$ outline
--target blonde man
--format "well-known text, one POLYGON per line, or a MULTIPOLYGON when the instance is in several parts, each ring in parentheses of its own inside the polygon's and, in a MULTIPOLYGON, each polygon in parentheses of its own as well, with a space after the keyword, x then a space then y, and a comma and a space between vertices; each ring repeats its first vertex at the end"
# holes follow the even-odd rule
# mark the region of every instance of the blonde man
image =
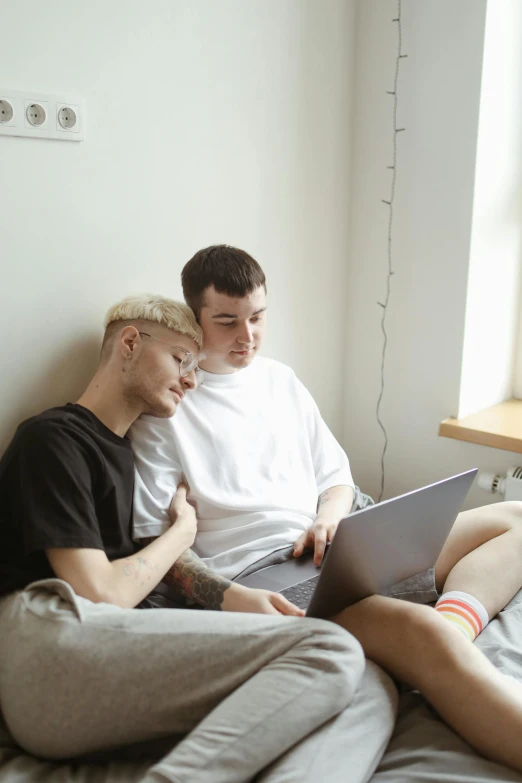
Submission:
MULTIPOLYGON (((147 296, 125 299, 109 311, 99 368, 77 403, 53 408, 22 423, 0 463, 0 698, 3 716, 15 740, 29 753, 49 759, 69 758, 164 738, 169 754, 144 774, 143 782, 231 783, 245 781, 293 746, 290 764, 307 746, 299 741, 321 726, 321 748, 334 752, 339 723, 350 723, 354 693, 363 674, 364 662, 360 646, 347 632, 329 623, 293 617, 280 618, 160 609, 137 611, 179 556, 193 544, 197 520, 181 485, 169 506, 172 524, 162 536, 138 551, 131 538, 134 461, 126 431, 142 412, 158 418, 173 416, 181 399, 195 387, 202 333, 188 307, 170 300, 147 296), (187 735, 173 750, 178 735, 187 735)), ((388 713, 387 728, 372 737, 374 764, 392 729, 391 698, 380 689, 374 696, 378 707, 388 713)), ((281 780, 276 767, 264 780, 281 780)), ((355 727, 361 720, 356 702, 353 709, 355 727)), ((308 763, 299 779, 311 780, 308 763)))

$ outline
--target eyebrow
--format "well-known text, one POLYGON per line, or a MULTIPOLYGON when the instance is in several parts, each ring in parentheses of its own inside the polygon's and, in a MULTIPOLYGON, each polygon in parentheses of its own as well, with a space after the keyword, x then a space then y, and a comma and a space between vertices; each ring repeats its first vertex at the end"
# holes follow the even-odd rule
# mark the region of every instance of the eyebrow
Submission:
MULTIPOLYGON (((211 317, 213 318, 211 319, 219 319, 224 318, 237 319, 238 317, 236 314, 220 313, 211 317)), ((257 315, 267 310, 266 306, 262 308, 261 308, 253 313, 251 317, 255 315, 257 315)))

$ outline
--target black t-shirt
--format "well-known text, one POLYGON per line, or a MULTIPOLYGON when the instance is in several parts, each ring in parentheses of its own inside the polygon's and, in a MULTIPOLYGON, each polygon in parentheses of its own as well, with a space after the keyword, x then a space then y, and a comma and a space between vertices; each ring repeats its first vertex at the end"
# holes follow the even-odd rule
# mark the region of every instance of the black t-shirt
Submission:
POLYGON ((92 413, 82 406, 68 403, 66 406, 51 409, 22 423, 0 462, 0 595, 23 588, 33 581, 54 576, 44 551, 49 548, 91 548, 104 550, 109 560, 127 557, 139 549, 132 540, 132 507, 134 476, 134 460, 129 441, 113 433, 92 413))

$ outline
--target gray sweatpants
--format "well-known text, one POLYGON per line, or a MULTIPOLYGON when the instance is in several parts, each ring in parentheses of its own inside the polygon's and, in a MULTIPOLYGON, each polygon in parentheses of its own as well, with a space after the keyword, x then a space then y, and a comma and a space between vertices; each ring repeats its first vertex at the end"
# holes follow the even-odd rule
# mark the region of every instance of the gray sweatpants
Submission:
POLYGON ((392 731, 396 705, 396 689, 378 667, 365 663, 359 643, 349 634, 326 620, 167 609, 125 610, 109 604, 96 604, 77 596, 65 581, 53 579, 39 582, 0 601, 0 700, 5 721, 16 741, 29 753, 49 759, 63 759, 162 738, 172 738, 172 750, 142 777, 143 783, 237 783, 249 781, 264 768, 257 780, 269 783, 327 781, 362 783, 370 778, 392 731))

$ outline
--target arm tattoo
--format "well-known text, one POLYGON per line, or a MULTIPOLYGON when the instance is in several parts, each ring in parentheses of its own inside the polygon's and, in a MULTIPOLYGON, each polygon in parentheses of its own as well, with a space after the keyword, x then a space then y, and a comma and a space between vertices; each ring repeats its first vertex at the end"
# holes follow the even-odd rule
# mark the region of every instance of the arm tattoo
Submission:
POLYGON ((179 590, 184 596, 193 600, 209 609, 216 610, 221 610, 224 593, 231 584, 231 581, 221 576, 207 567, 198 556, 188 548, 178 559, 164 577, 165 582, 179 590))
POLYGON ((323 506, 331 500, 331 498, 329 494, 329 490, 327 490, 321 494, 319 498, 318 503, 317 510, 320 511, 323 506))
MULTIPOLYGON (((154 575, 154 571, 157 571, 159 567, 151 561, 142 557, 139 554, 133 557, 125 559, 122 568, 123 574, 143 586, 148 582, 150 582, 154 575)), ((157 576, 154 584, 157 584, 158 580, 157 576)))

